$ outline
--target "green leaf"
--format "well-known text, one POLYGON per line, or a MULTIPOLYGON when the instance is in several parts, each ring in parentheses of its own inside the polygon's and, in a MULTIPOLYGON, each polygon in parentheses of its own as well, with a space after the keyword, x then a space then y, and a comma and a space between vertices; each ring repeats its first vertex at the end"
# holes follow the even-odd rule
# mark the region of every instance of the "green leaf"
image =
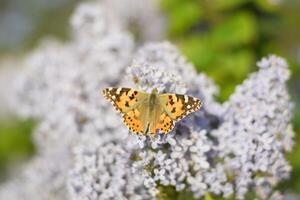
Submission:
POLYGON ((250 44, 255 41, 257 32, 256 23, 254 17, 249 13, 243 12, 241 13, 235 14, 229 17, 224 21, 216 26, 213 30, 209 38, 210 40, 210 44, 214 46, 214 48, 220 49, 236 47, 243 45, 246 45, 250 44))
POLYGON ((208 191, 205 195, 204 200, 214 200, 210 193, 208 191))
POLYGON ((194 200, 193 196, 191 192, 187 190, 180 191, 176 191, 175 187, 173 186, 165 186, 161 185, 159 186, 158 187, 159 193, 156 198, 158 199, 156 200, 194 200))
POLYGON ((18 161, 18 160, 26 158, 34 152, 34 147, 31 140, 31 134, 33 126, 33 122, 28 120, 24 121, 14 120, 6 120, 0 122, 0 176, 3 176, 7 167, 9 163, 18 161))
POLYGON ((172 37, 177 36, 184 33, 185 32, 201 19, 201 17, 203 14, 203 12, 201 8, 197 2, 190 1, 186 1, 186 2, 182 4, 174 9, 172 11, 169 16, 169 35, 172 37))
POLYGON ((258 7, 262 10, 269 12, 274 12, 278 10, 281 6, 281 2, 280 1, 282 0, 256 0, 254 1, 257 6, 258 7), (277 1, 278 3, 275 2, 277 1))
POLYGON ((187 59, 195 65, 199 72, 200 71, 205 71, 209 68, 210 68, 216 57, 216 52, 209 44, 209 40, 208 42, 207 37, 195 35, 194 36, 188 37, 184 40, 179 43, 180 47, 183 53, 187 58, 187 59))
POLYGON ((161 7, 165 12, 172 12, 173 9, 176 9, 176 7, 180 7, 180 5, 185 1, 181 0, 162 0, 160 1, 161 7))
POLYGON ((218 10, 224 10, 231 9, 246 3, 250 2, 250 0, 214 0, 213 2, 215 6, 217 9, 218 10))

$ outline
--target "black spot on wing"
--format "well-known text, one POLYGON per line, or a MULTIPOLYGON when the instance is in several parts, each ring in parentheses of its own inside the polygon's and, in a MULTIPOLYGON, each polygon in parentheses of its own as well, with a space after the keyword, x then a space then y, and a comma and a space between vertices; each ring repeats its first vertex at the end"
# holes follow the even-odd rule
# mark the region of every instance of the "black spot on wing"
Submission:
POLYGON ((135 97, 135 95, 133 95, 128 97, 130 98, 128 99, 133 100, 135 97))
POLYGON ((181 119, 192 112, 194 112, 201 108, 201 101, 198 99, 191 96, 185 95, 177 94, 177 99, 181 101, 183 104, 183 108, 185 112, 180 116, 176 118, 176 121, 181 119), (187 98, 187 102, 186 100, 187 98))
POLYGON ((171 111, 171 113, 175 113, 176 112, 176 108, 174 107, 171 111))

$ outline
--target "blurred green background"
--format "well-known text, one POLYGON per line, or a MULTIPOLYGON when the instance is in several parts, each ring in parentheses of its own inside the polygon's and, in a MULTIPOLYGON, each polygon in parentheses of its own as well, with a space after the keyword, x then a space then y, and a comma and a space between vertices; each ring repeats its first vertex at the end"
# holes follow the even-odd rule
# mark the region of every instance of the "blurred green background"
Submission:
MULTIPOLYGON (((256 70, 255 63, 262 57, 273 53, 288 59, 292 72, 292 77, 289 83, 290 93, 295 104, 293 123, 297 134, 295 139, 296 143, 293 152, 287 155, 289 160, 293 167, 291 179, 281 184, 281 188, 291 192, 300 194, 300 28, 299 24, 300 18, 300 0, 160 0, 161 9, 168 21, 167 38, 177 45, 190 62, 194 64, 199 72, 206 72, 221 88, 221 93, 217 100, 224 102, 234 90, 235 86, 243 81, 249 73, 256 70)), ((17 55, 25 53, 36 46, 41 38, 48 36, 56 37, 61 40, 67 40, 69 35, 69 17, 79 0, 26 0, 26 4, 23 0, 0 0, 0 59, 10 55, 17 55)), ((14 118, 0 120, 0 181, 5 179, 9 167, 15 163, 28 158, 34 153, 34 146, 31 141, 31 133, 34 127, 34 122, 29 120, 26 121, 14 118)))

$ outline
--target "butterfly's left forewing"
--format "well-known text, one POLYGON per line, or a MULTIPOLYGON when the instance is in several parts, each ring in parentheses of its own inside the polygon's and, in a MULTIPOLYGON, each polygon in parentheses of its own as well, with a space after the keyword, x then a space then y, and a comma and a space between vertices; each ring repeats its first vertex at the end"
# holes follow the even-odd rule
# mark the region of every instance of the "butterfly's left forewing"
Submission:
POLYGON ((124 114, 124 113, 128 112, 133 109, 142 104, 149 94, 142 92, 128 88, 107 88, 102 91, 103 95, 106 99, 112 103, 116 110, 124 114))
POLYGON ((107 88, 103 90, 103 96, 113 104, 114 108, 122 114, 124 123, 132 132, 137 133, 141 133, 145 130, 145 125, 142 119, 142 114, 140 109, 149 96, 147 93, 142 92, 128 88, 107 88))

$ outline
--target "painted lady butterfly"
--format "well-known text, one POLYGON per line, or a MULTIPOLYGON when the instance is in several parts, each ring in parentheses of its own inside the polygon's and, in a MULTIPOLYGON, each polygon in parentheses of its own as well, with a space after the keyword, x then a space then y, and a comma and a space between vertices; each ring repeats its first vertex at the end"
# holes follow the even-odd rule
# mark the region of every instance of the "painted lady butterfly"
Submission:
POLYGON ((167 94, 158 94, 157 90, 153 90, 151 94, 143 92, 134 90, 130 88, 105 88, 103 92, 104 97, 108 100, 114 105, 115 109, 121 113, 125 124, 131 131, 137 134, 144 134, 153 136, 156 135, 158 129, 163 133, 168 133, 173 129, 175 122, 181 119, 190 113, 200 109, 201 105, 201 101, 199 99, 186 95, 166 93, 167 94))

